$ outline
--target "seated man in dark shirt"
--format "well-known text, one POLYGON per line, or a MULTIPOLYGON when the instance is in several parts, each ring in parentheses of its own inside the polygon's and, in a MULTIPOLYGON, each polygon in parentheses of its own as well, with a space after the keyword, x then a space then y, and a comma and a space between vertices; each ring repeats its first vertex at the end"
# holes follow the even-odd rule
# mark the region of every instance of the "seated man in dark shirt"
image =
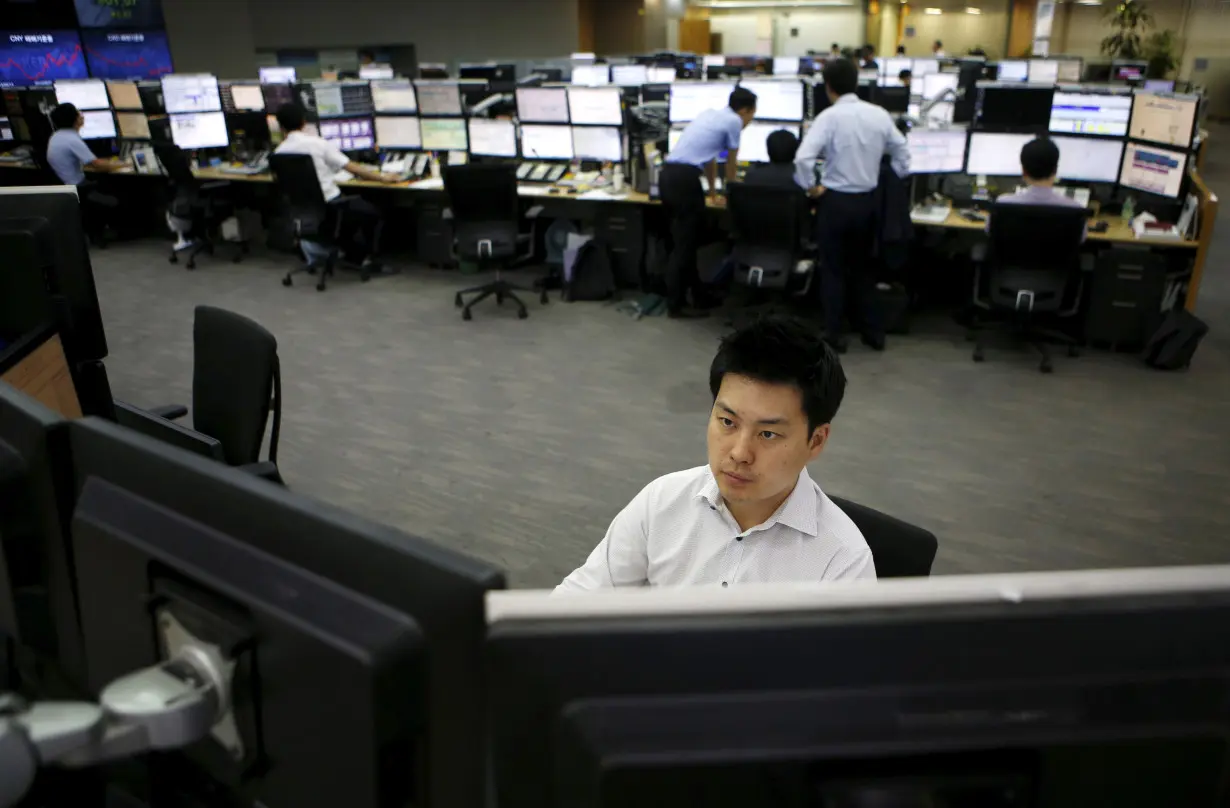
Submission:
POLYGON ((756 164, 748 170, 744 180, 748 185, 797 188, 803 193, 795 179, 795 159, 800 143, 799 139, 792 133, 783 129, 771 133, 767 139, 767 149, 770 162, 756 164))

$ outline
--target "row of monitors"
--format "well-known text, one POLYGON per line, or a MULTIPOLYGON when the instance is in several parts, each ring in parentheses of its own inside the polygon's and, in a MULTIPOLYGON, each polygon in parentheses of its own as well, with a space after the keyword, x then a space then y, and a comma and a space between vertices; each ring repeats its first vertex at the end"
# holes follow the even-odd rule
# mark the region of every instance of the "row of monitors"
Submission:
POLYGON ((155 79, 171 72, 173 68, 166 32, 157 30, 131 31, 100 30, 74 31, 55 30, 38 32, 22 32, 0 31, 0 88, 23 88, 49 85, 57 81, 93 77, 107 79, 155 79))
MULTIPOLYGON (((1061 152, 1057 178, 1062 181, 1116 183, 1125 188, 1172 198, 1180 194, 1187 166, 1188 154, 1132 140, 1056 136, 1051 139, 1061 152)), ((1019 176, 1022 172, 1020 157, 1021 149, 1037 136, 1030 134, 981 132, 956 129, 942 130, 915 129, 907 137, 913 174, 960 173, 991 176, 1019 176)))

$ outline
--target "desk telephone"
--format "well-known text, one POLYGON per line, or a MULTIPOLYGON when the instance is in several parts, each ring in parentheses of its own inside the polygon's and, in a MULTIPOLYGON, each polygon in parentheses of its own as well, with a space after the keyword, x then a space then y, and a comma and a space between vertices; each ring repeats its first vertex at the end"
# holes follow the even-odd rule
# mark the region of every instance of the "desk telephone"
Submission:
POLYGON ((240 175, 253 175, 266 173, 269 169, 269 150, 263 150, 254 154, 242 165, 237 166, 233 165, 225 165, 220 168, 222 173, 226 173, 240 175))
POLYGON ((127 141, 121 144, 119 159, 131 163, 136 174, 155 175, 164 173, 151 145, 146 142, 135 142, 127 141))
POLYGON ((561 163, 550 163, 524 162, 518 167, 517 174, 518 180, 529 182, 537 182, 556 183, 567 173, 568 165, 561 163))
POLYGON ((424 176, 428 169, 430 161, 430 155, 426 153, 391 152, 382 155, 380 170, 384 173, 393 174, 408 179, 416 178, 424 176))

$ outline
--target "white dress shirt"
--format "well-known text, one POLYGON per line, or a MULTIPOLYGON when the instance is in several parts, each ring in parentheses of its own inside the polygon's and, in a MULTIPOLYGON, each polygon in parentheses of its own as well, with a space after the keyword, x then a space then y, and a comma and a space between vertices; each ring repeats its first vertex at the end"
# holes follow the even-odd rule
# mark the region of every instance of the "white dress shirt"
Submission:
POLYGON ((767 522, 743 532, 725 505, 710 467, 703 466, 662 476, 645 487, 614 519, 606 534, 584 565, 576 570, 556 589, 556 593, 587 591, 617 587, 800 582, 875 577, 874 561, 867 543, 851 519, 826 496, 804 468, 792 493, 767 522))
POLYGON ((274 152, 280 154, 304 154, 312 156, 325 201, 330 202, 342 194, 336 182, 335 175, 344 168, 350 161, 342 151, 322 138, 298 130, 288 134, 284 141, 274 152))
POLYGON ((853 193, 864 193, 874 190, 878 184, 881 159, 886 153, 891 156, 893 169, 901 178, 908 175, 910 166, 909 151, 905 137, 898 131, 891 115, 884 108, 862 101, 854 93, 842 96, 832 105, 817 116, 799 148, 796 157, 796 181, 807 190, 814 186, 814 166, 818 158, 824 157, 821 185, 829 190, 853 193))

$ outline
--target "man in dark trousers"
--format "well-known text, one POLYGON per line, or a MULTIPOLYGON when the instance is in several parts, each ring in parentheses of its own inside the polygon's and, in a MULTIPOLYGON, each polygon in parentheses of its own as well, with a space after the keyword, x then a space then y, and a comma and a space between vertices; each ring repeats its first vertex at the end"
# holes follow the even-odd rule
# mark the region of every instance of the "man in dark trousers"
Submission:
POLYGON ((843 330, 847 287, 859 299, 862 342, 877 351, 885 348, 884 328, 874 305, 871 254, 876 215, 875 194, 883 155, 890 155, 893 170, 900 178, 909 174, 909 153, 905 137, 899 132, 890 112, 857 98, 858 68, 850 59, 827 63, 823 72, 825 90, 831 104, 815 120, 800 146, 796 160, 797 180, 818 203, 816 237, 822 261, 822 283, 827 341, 839 352, 847 350, 843 330), (815 184, 815 163, 821 156, 825 159, 820 185, 815 184))
POLYGON ((717 157, 724 151, 728 152, 726 163, 726 182, 734 181, 737 176, 737 157, 742 131, 755 117, 757 96, 747 89, 738 88, 730 95, 727 107, 703 112, 688 126, 668 157, 659 177, 660 196, 670 217, 673 245, 667 271, 667 292, 668 314, 672 317, 704 317, 708 312, 686 306, 688 291, 692 290, 694 304, 700 285, 697 257, 705 219, 705 193, 701 183, 702 173, 707 174, 710 197, 717 201, 717 157))

